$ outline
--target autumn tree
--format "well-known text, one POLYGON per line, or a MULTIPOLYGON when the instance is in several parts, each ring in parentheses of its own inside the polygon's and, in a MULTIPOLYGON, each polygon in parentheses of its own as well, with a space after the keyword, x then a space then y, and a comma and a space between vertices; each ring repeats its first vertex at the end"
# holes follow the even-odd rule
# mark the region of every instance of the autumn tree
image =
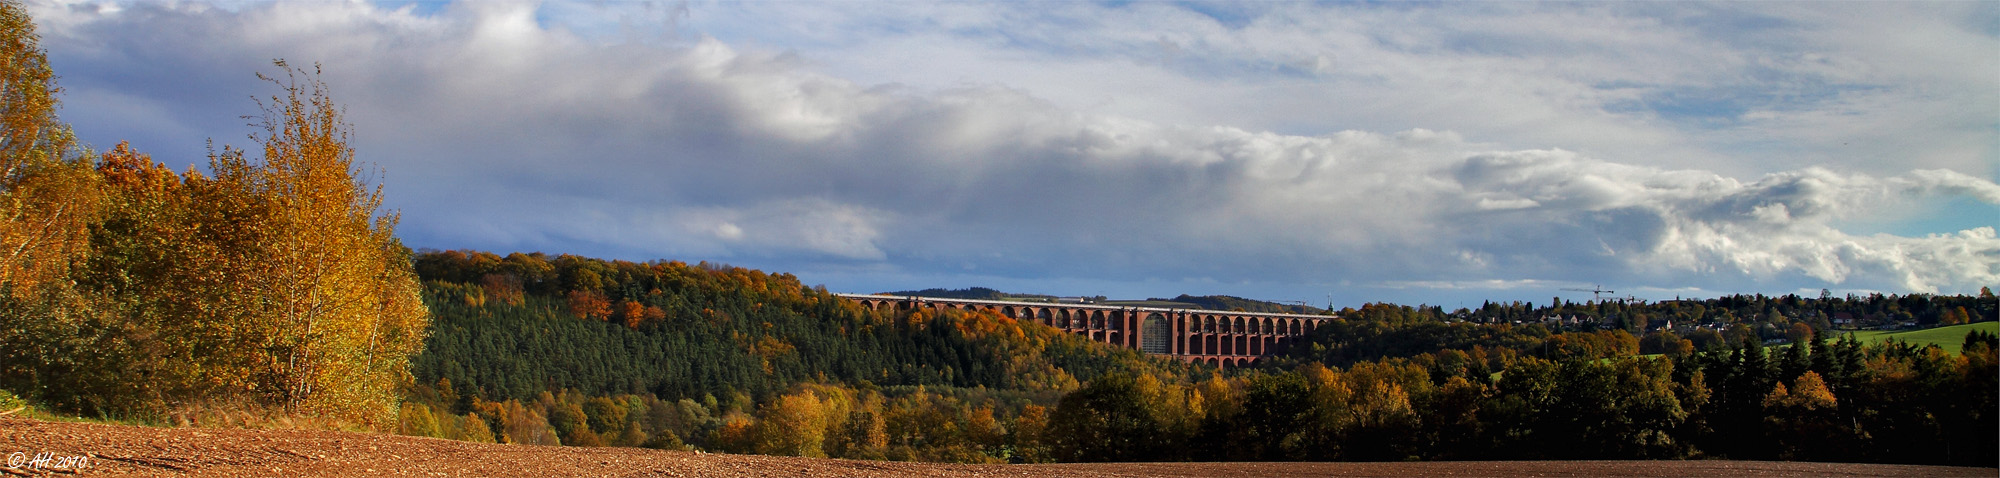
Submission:
POLYGON ((230 245, 245 251, 248 282, 236 284, 250 301, 245 328, 254 332, 255 344, 238 344, 262 351, 259 378, 269 389, 270 398, 290 412, 323 413, 374 423, 394 417, 397 387, 408 380, 408 358, 420 350, 429 320, 407 249, 393 236, 398 214, 379 212, 383 192, 359 178, 350 142, 350 128, 316 72, 294 69, 281 60, 274 63, 286 72, 283 79, 258 75, 283 90, 262 103, 261 132, 252 136, 262 147, 262 161, 251 162, 244 150, 229 148, 211 156, 210 167, 219 182, 248 196, 250 218, 231 225, 243 228, 243 241, 230 245))
POLYGON ((522 283, 519 277, 509 274, 486 274, 481 279, 481 286, 484 296, 499 303, 514 306, 520 306, 524 300, 524 292, 522 283))
POLYGON ((1014 424, 1014 433, 1010 435, 1016 455, 1024 463, 1039 463, 1049 461, 1050 454, 1043 435, 1048 428, 1048 410, 1044 407, 1034 404, 1026 404, 1022 409, 1014 424))
POLYGON ((389 425, 397 415, 397 389, 408 380, 408 359, 419 350, 429 321, 407 251, 393 236, 396 215, 378 213, 382 193, 357 178, 345 125, 315 74, 301 84, 298 72, 281 63, 288 80, 270 79, 285 92, 264 105, 263 132, 252 136, 264 147, 261 159, 252 161, 245 150, 226 147, 209 158, 212 177, 192 171, 177 175, 123 144, 104 154, 97 168, 107 198, 102 220, 92 225, 90 266, 76 278, 91 293, 117 304, 119 319, 109 322, 123 341, 103 350, 125 361, 101 366, 145 378, 129 381, 137 391, 150 391, 161 405, 240 401, 266 404, 290 414, 322 415, 370 426, 389 425))
POLYGON ((256 140, 263 154, 228 147, 210 155, 208 173, 176 174, 124 143, 96 158, 74 147, 69 127, 56 118, 58 88, 29 16, 17 1, 0 0, 0 387, 24 390, 59 409, 98 415, 157 416, 168 409, 215 402, 254 402, 295 414, 326 416, 368 427, 395 425, 399 387, 409 380, 408 359, 420 349, 429 320, 408 250, 393 237, 398 215, 381 211, 382 193, 359 176, 346 124, 317 75, 277 62, 283 78, 264 77, 283 91, 265 101, 256 140))
POLYGON ((814 392, 807 390, 784 395, 760 410, 758 424, 756 428, 756 451, 766 454, 817 457, 826 457, 822 446, 825 441, 829 420, 828 405, 814 392))
POLYGON ((589 427, 588 416, 578 401, 565 399, 548 407, 548 417, 549 423, 565 445, 578 446, 603 446, 600 437, 589 427))
POLYGON ((623 404, 606 397, 594 397, 582 403, 581 408, 585 415, 590 429, 595 431, 605 437, 614 437, 621 434, 627 425, 627 417, 628 411, 623 404))
POLYGON ((16 0, 0 1, 0 285, 17 298, 32 294, 40 284, 58 281, 83 251, 86 225, 94 218, 99 200, 86 156, 73 154, 71 129, 56 117, 58 88, 31 19, 16 0))
POLYGON ((612 317, 612 306, 608 299, 599 291, 593 290, 571 290, 567 295, 567 303, 571 314, 579 318, 594 320, 604 320, 612 317))
POLYGON ((1045 436, 1054 455, 1064 461, 1125 461, 1158 460, 1180 452, 1200 419, 1189 411, 1187 398, 1177 386, 1163 383, 1150 375, 1119 372, 1102 376, 1082 388, 1063 397, 1048 420, 1045 436))
POLYGON ((0 0, 0 386, 41 402, 56 402, 57 408, 101 410, 88 397, 118 388, 110 381, 125 375, 105 364, 119 362, 117 355, 104 353, 128 337, 105 311, 102 299, 78 292, 69 279, 78 263, 88 257, 88 229, 100 213, 102 196, 88 157, 74 149, 70 128, 56 117, 58 88, 31 18, 17 1, 0 0))

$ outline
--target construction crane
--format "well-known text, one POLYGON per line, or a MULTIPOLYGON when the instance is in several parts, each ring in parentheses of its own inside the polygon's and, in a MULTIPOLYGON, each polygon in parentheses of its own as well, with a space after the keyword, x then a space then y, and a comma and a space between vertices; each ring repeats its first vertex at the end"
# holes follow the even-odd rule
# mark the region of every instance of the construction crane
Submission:
POLYGON ((1593 302, 1601 300, 1603 294, 1615 293, 1615 291, 1603 289, 1600 285, 1593 285, 1593 287, 1588 289, 1582 288, 1565 288, 1559 289, 1565 291, 1592 292, 1593 294, 1593 302))

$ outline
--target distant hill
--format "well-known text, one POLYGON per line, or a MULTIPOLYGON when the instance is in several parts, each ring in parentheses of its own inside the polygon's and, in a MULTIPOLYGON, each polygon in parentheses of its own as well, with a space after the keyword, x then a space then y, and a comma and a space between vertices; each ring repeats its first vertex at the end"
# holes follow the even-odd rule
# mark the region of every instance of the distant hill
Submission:
MULTIPOLYGON (((1009 390, 1060 390, 1117 368, 1184 370, 1183 364, 1037 326, 999 334, 992 318, 969 313, 913 316, 907 312, 870 311, 799 283, 794 276, 703 263, 610 261, 569 255, 511 254, 505 257, 482 251, 423 251, 414 258, 434 324, 422 354, 412 359, 411 371, 418 383, 430 384, 446 378, 458 390, 492 401, 533 400, 542 392, 572 390, 592 397, 644 391, 667 400, 742 392, 762 402, 802 383, 868 383, 872 386, 980 387, 1009 390)), ((997 291, 954 291, 966 297, 994 297, 997 291)))
POLYGON ((951 289, 933 288, 915 291, 900 291, 884 293, 889 295, 955 299, 980 300, 1000 300, 1041 299, 1052 300, 1057 298, 1056 296, 1032 294, 1020 294, 1008 293, 984 287, 973 287, 964 289, 951 289))
MULTIPOLYGON (((1196 296, 1183 294, 1171 299, 1151 298, 1144 300, 1107 300, 1102 297, 1085 298, 1087 303, 1121 306, 1202 309, 1214 310, 1321 315, 1327 313, 1324 309, 1308 306, 1277 303, 1224 295, 1196 296)), ((964 289, 951 289, 935 288, 913 291, 900 291, 883 293, 888 295, 973 300, 1054 300, 1059 297, 1048 295, 1010 293, 984 287, 971 287, 964 289)))
POLYGON ((1148 300, 1191 304, 1203 309, 1220 310, 1235 310, 1239 309, 1249 312, 1284 313, 1320 315, 1327 313, 1324 309, 1302 305, 1284 304, 1223 295, 1197 296, 1183 294, 1171 299, 1150 299, 1148 300))
MULTIPOLYGON (((1111 374, 1144 375, 1168 383, 1196 383, 1214 370, 985 311, 913 309, 876 311, 799 282, 795 276, 705 263, 616 261, 576 256, 468 251, 421 251, 413 258, 433 320, 422 353, 411 359, 408 399, 398 413, 398 430, 406 434, 480 441, 587 446, 626 446, 921 461, 993 462, 1050 460, 1037 433, 1019 439, 1005 430, 1042 430, 1064 394, 1111 374)), ((990 291, 957 291, 962 295, 992 297, 990 291)))

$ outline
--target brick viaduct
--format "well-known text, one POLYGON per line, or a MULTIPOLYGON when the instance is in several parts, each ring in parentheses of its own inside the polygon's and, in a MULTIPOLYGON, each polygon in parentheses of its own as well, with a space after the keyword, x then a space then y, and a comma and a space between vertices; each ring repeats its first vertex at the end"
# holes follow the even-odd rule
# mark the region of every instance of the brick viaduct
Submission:
POLYGON ((1310 332, 1333 316, 1209 310, 1111 306, 1082 304, 976 300, 853 294, 835 294, 874 310, 910 310, 916 308, 974 310, 986 310, 1019 320, 1030 320, 1097 341, 1141 350, 1146 353, 1174 357, 1184 361, 1229 367, 1247 366, 1282 350, 1298 338, 1310 332))

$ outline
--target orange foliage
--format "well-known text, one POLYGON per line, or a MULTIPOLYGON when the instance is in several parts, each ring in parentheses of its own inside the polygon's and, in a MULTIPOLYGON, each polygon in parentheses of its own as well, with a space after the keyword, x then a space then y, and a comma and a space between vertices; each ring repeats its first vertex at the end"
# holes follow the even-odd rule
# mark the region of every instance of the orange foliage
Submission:
POLYGON ((511 306, 519 306, 525 301, 525 292, 520 279, 514 275, 492 274, 487 274, 482 277, 481 286, 487 298, 511 306))
POLYGON ((621 303, 619 315, 623 320, 623 324, 629 328, 636 330, 639 326, 643 324, 646 318, 646 307, 637 301, 627 300, 621 303))
POLYGON ((612 316, 611 303, 602 293, 594 290, 585 291, 581 290, 572 290, 567 295, 567 302, 570 312, 577 317, 585 319, 598 320, 607 320, 612 316))
POLYGON ((153 193, 170 192, 182 185, 180 176, 164 166, 153 161, 149 155, 137 152, 131 148, 129 142, 120 142, 112 150, 102 154, 97 170, 102 177, 106 185, 126 190, 153 193))
POLYGON ((732 414, 725 418, 723 424, 714 431, 714 445, 720 450, 736 453, 748 453, 754 451, 756 443, 755 423, 749 418, 740 414, 732 414))

